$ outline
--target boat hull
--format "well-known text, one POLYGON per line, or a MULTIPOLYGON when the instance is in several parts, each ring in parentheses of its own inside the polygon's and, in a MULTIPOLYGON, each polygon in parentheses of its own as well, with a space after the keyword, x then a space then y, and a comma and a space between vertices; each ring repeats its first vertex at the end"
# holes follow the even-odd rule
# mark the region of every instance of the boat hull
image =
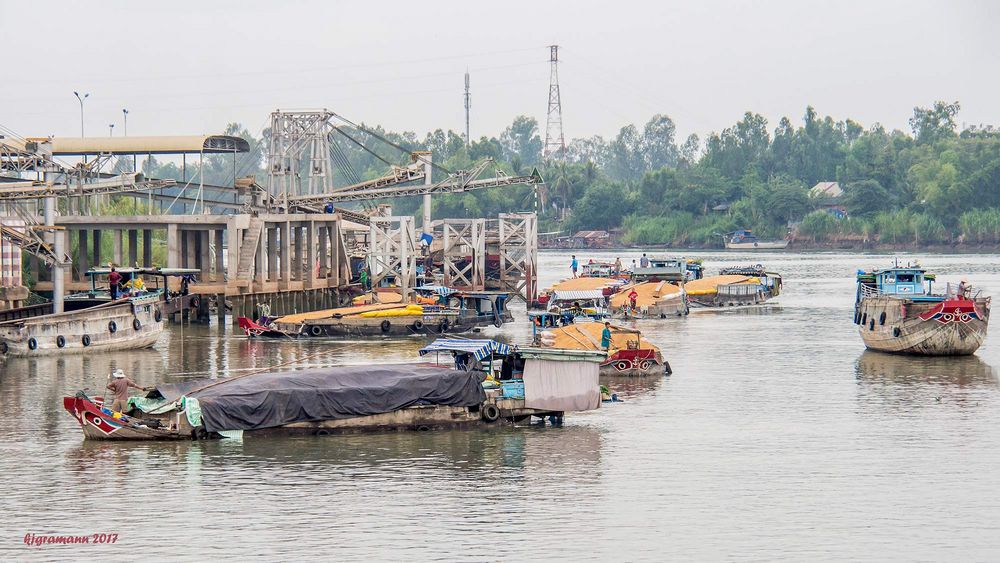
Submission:
POLYGON ((632 350, 620 350, 609 356, 601 365, 599 369, 599 375, 604 376, 643 377, 668 375, 672 372, 668 363, 664 361, 658 352, 652 349, 636 349, 632 350))
POLYGON ((857 305, 855 319, 861 338, 868 349, 890 353, 941 356, 974 354, 981 345, 987 334, 990 310, 990 298, 966 299, 955 299, 933 302, 924 302, 883 296, 862 299, 857 305))
POLYGON ((3 355, 28 357, 44 355, 83 353, 137 349, 152 346, 158 339, 163 330, 164 317, 159 299, 152 297, 145 299, 106 304, 65 313, 44 315, 0 323, 0 351, 3 355))
POLYGON ((727 241, 725 244, 725 249, 736 250, 779 250, 786 249, 789 245, 790 241, 785 240, 781 241, 767 241, 745 242, 736 243, 727 241))
MULTIPOLYGON (((273 330, 263 332, 258 336, 277 337, 316 337, 401 336, 451 334, 467 332, 471 330, 496 324, 491 317, 473 317, 454 315, 432 315, 421 315, 364 318, 357 316, 311 320, 301 325, 291 325, 276 323, 273 330)), ((514 320, 510 314, 505 314, 500 324, 514 320)))

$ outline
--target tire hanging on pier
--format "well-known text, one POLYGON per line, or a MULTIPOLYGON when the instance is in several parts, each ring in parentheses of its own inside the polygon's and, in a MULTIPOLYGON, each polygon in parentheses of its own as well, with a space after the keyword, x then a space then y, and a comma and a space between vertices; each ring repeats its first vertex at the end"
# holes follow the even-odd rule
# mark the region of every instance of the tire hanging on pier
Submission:
POLYGON ((389 332, 391 328, 391 324, 389 320, 383 320, 381 323, 380 327, 382 332, 384 333, 388 333, 389 332))
POLYGON ((418 319, 412 324, 412 326, 413 330, 418 331, 420 331, 424 329, 424 324, 422 320, 418 319))

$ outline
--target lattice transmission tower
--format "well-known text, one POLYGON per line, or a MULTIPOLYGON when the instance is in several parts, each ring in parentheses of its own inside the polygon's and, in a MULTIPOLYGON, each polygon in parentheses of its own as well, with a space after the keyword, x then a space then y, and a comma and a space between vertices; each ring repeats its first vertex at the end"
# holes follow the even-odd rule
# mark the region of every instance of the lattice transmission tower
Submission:
POLYGON ((545 144, 543 150, 543 157, 561 160, 565 158, 566 149, 562 123, 562 115, 560 91, 558 80, 558 45, 550 45, 550 79, 545 144))

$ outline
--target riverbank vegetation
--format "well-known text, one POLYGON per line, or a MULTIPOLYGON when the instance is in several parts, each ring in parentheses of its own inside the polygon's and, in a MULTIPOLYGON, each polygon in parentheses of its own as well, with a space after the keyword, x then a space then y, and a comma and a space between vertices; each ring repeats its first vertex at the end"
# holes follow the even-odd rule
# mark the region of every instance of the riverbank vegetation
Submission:
MULTIPOLYGON (((546 182, 536 190, 526 185, 434 197, 434 214, 438 217, 482 217, 507 212, 538 210, 543 231, 620 230, 623 242, 642 245, 720 246, 722 233, 751 227, 761 238, 782 238, 790 234, 798 240, 813 243, 850 242, 913 245, 967 243, 1000 244, 1000 132, 991 126, 955 127, 960 103, 935 102, 931 107, 915 107, 908 131, 889 130, 877 123, 866 126, 853 120, 822 116, 809 106, 797 122, 783 117, 773 128, 763 116, 752 112, 720 132, 678 140, 674 123, 667 115, 655 115, 641 127, 626 125, 611 139, 596 136, 570 141, 563 161, 542 158, 543 143, 537 120, 520 115, 497 137, 483 137, 468 143, 455 131, 436 130, 421 137, 411 132, 396 133, 377 127, 343 128, 352 138, 337 136, 338 185, 383 175, 391 164, 405 164, 408 157, 385 140, 407 151, 430 150, 434 155, 436 181, 448 172, 468 168, 484 157, 492 157, 507 173, 527 175, 536 167, 546 182), (835 199, 810 190, 819 182, 836 182, 844 192, 835 199)), ((258 150, 239 162, 240 175, 253 172, 265 177, 264 164, 268 133, 257 139, 234 123, 228 132, 244 134, 258 150)), ((220 157, 207 158, 206 182, 232 182, 232 165, 220 157)), ((419 213, 420 198, 392 201, 397 214, 419 213)), ((179 177, 180 170, 152 162, 146 171, 160 177, 179 177)))

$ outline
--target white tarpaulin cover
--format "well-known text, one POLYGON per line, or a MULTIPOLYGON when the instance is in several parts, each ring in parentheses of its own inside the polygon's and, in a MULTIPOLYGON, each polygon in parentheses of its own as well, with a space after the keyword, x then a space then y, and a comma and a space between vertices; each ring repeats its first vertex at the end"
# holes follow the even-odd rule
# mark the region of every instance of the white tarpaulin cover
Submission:
POLYGON ((599 364, 591 361, 567 361, 532 359, 527 358, 523 375, 525 399, 525 407, 536 409, 567 412, 591 410, 599 407, 601 401, 599 383, 599 364))

